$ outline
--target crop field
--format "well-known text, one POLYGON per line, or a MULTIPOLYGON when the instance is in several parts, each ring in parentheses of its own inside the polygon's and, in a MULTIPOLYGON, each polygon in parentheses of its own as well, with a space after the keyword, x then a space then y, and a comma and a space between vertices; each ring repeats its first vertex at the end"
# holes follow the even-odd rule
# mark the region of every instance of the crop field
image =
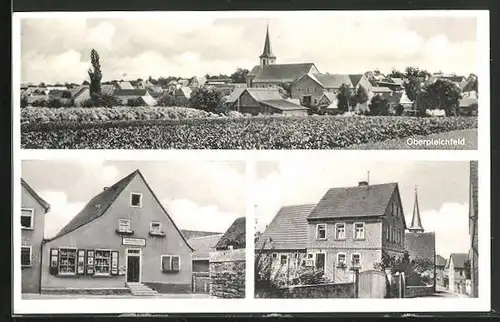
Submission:
POLYGON ((375 143, 413 136, 424 136, 437 133, 470 129, 477 129, 477 117, 429 117, 425 118, 403 117, 345 117, 323 116, 283 117, 220 117, 216 116, 173 118, 166 117, 125 119, 118 117, 112 120, 97 120, 88 122, 61 120, 36 121, 32 118, 22 124, 21 147, 28 149, 338 149, 360 144, 375 143))

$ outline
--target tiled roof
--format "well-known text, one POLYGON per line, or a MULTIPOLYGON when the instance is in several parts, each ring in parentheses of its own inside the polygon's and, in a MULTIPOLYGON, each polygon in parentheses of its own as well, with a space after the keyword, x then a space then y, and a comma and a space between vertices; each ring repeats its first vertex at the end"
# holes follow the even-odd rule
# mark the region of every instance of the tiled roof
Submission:
POLYGON ((245 88, 236 87, 230 94, 227 98, 226 101, 226 103, 233 103, 237 101, 237 100, 245 90, 245 88))
MULTIPOLYGON (((454 268, 464 268, 464 265, 465 263, 469 258, 467 253, 451 253, 450 256, 450 260, 453 262, 454 268)), ((446 265, 449 266, 449 263, 446 265)))
POLYGON ((331 92, 327 92, 323 93, 323 95, 324 96, 328 99, 330 103, 335 103, 333 102, 337 101, 337 98, 335 94, 331 92))
POLYGON ((353 86, 350 76, 346 74, 313 74, 311 78, 315 79, 316 80, 325 88, 340 88, 341 84, 346 84, 350 86, 350 87, 354 87, 353 86))
POLYGON ((288 250, 293 249, 307 249, 307 235, 308 227, 307 218, 316 205, 314 204, 306 204, 300 205, 286 206, 281 208, 260 237, 256 243, 255 248, 256 250, 265 249, 288 250))
POLYGON ((21 184, 42 206, 45 210, 47 213, 50 209, 50 204, 37 194, 35 190, 22 178, 21 179, 21 184))
POLYGON ((263 82, 292 82, 296 80, 302 76, 308 73, 314 65, 313 63, 300 63, 296 64, 274 64, 262 66, 260 70, 256 75, 253 81, 254 83, 263 82))
POLYGON ((442 266, 443 268, 446 264, 446 259, 440 255, 436 255, 435 258, 435 265, 440 267, 442 266))
POLYGON ((255 100, 259 102, 265 100, 278 100, 282 99, 282 97, 280 93, 278 88, 247 88, 246 90, 255 100))
POLYGON ((393 91, 390 88, 386 87, 380 87, 374 86, 373 88, 372 86, 372 91, 378 93, 389 93, 393 91))
POLYGON ((215 251, 215 246, 223 235, 224 234, 219 234, 215 235, 212 235, 192 238, 187 241, 194 250, 192 257, 193 260, 202 260, 209 259, 209 252, 215 251))
POLYGON ((267 100, 259 101, 264 104, 283 111, 303 110, 307 110, 307 108, 303 106, 299 105, 296 104, 288 100, 284 99, 280 99, 276 100, 267 100))
POLYGON ((398 189, 397 183, 387 183, 374 185, 334 188, 329 189, 316 206, 307 219, 324 218, 362 217, 371 216, 379 216, 384 215, 385 211, 394 191, 398 189))
POLYGON ((245 236, 246 228, 245 224, 246 220, 244 216, 236 219, 233 223, 224 234, 217 243, 215 247, 218 250, 222 250, 226 249, 230 246, 233 246, 234 249, 245 248, 246 244, 245 236))
POLYGON ((101 93, 105 95, 113 95, 113 94, 115 90, 115 86, 112 84, 107 84, 105 85, 101 85, 101 93))
POLYGON ((247 76, 253 76, 257 75, 260 71, 261 70, 261 66, 259 65, 257 65, 253 67, 249 72, 248 74, 247 72, 247 76))
POLYGON ((146 89, 117 89, 115 90, 114 91, 114 95, 117 96, 136 96, 138 97, 145 96, 147 91, 146 89))
POLYGON ((191 97, 192 89, 186 86, 182 86, 179 90, 178 88, 178 94, 176 95, 182 94, 184 97, 189 99, 191 97))
POLYGON ((121 81, 123 82, 119 82, 118 85, 120 89, 125 90, 134 89, 134 88, 130 82, 126 81, 121 81))

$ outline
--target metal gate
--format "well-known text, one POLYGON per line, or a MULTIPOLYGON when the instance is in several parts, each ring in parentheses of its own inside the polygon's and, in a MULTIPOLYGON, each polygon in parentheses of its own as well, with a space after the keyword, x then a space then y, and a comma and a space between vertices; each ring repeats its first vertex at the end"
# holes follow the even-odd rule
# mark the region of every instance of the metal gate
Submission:
POLYGON ((193 275, 193 293, 202 293, 209 294, 210 292, 210 278, 208 274, 195 274, 197 275, 193 275))
POLYGON ((359 273, 359 277, 358 282, 359 283, 358 296, 360 298, 384 298, 386 294, 386 277, 383 272, 374 270, 364 271, 359 273))

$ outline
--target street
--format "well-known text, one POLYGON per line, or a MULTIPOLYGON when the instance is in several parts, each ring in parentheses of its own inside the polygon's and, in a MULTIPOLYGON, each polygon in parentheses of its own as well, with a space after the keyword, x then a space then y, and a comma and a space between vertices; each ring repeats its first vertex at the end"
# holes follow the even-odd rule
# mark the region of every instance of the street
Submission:
POLYGON ((217 298, 206 294, 193 294, 195 293, 187 294, 161 294, 158 296, 144 296, 122 295, 75 295, 53 294, 40 294, 31 293, 27 294, 22 294, 22 300, 32 300, 69 299, 139 299, 143 298, 146 299, 157 298, 186 299, 190 298, 195 299, 210 299, 217 298))

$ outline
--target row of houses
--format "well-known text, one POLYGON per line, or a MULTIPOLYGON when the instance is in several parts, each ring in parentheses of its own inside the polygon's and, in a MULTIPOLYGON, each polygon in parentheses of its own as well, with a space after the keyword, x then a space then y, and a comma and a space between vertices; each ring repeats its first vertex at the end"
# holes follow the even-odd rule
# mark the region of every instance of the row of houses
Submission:
POLYGON ((44 239, 45 216, 50 210, 50 204, 39 196, 25 180, 21 179, 22 191, 21 220, 22 238, 21 247, 22 293, 45 293, 49 292, 114 294, 155 295, 162 293, 193 293, 194 272, 209 272, 208 259, 209 252, 244 248, 245 225, 244 218, 237 219, 225 233, 217 233, 190 231, 181 232, 167 210, 162 205, 140 171, 136 170, 109 187, 104 187, 102 191, 93 197, 76 216, 53 237, 44 239))

